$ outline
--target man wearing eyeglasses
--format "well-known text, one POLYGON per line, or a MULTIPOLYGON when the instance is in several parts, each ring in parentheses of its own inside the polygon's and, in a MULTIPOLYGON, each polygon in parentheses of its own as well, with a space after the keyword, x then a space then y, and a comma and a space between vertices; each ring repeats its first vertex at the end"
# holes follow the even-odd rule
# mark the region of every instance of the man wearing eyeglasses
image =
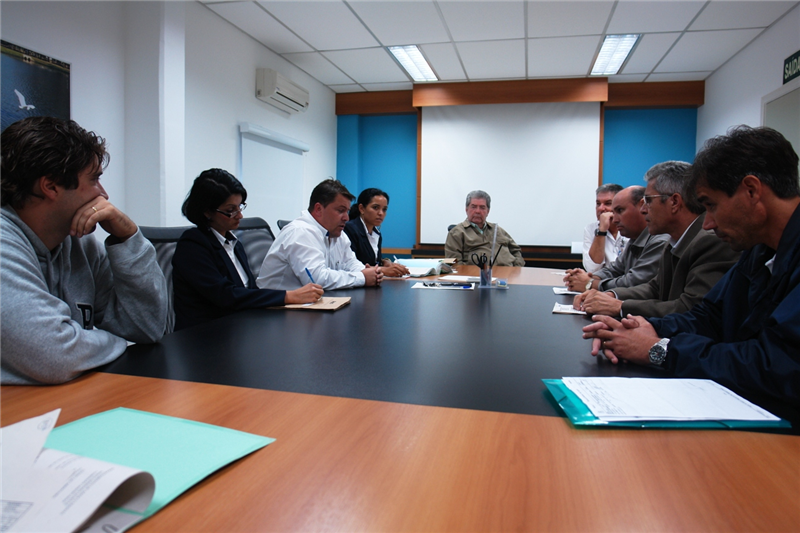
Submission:
POLYGON ((669 161, 653 166, 645 175, 647 186, 641 211, 652 235, 664 234, 669 236, 669 243, 663 251, 656 276, 648 282, 631 287, 623 287, 603 292, 591 289, 575 297, 573 306, 588 313, 622 317, 629 313, 649 317, 662 317, 671 313, 688 311, 705 296, 708 292, 737 261, 740 254, 734 251, 710 231, 702 229, 705 218, 704 208, 695 199, 688 189, 690 174, 690 164, 678 161, 669 161))
POLYGON ((631 186, 617 193, 612 200, 613 221, 623 236, 629 239, 622 252, 615 261, 592 274, 579 268, 567 270, 563 281, 570 291, 584 292, 593 289, 607 290, 618 287, 634 286, 651 280, 656 274, 660 257, 667 240, 666 235, 652 235, 648 230, 646 220, 640 210, 644 200, 645 187, 639 186, 631 186))
POLYGON ((735 249, 743 252, 740 259, 696 306, 687 312, 648 320, 640 316, 628 315, 621 320, 601 315, 594 316, 595 323, 584 328, 584 338, 592 338, 592 355, 603 355, 614 364, 621 360, 644 365, 658 365, 674 376, 711 379, 770 409, 785 404, 800 408, 800 184, 798 180, 798 157, 789 140, 771 128, 739 126, 726 135, 709 139, 695 158, 692 168, 692 183, 699 202, 706 208, 704 227, 735 249))
POLYGON ((1 134, 2 160, 0 171, 2 187, 2 223, 0 227, 0 279, 2 294, 0 349, 2 353, 2 384, 47 384, 66 382, 85 371, 115 360, 127 348, 127 341, 155 342, 163 336, 167 318, 166 281, 157 263, 155 249, 142 235, 136 224, 109 201, 99 179, 108 160, 104 139, 72 122, 49 117, 30 117, 12 124, 1 134), (91 235, 98 224, 110 235, 103 245, 91 235))

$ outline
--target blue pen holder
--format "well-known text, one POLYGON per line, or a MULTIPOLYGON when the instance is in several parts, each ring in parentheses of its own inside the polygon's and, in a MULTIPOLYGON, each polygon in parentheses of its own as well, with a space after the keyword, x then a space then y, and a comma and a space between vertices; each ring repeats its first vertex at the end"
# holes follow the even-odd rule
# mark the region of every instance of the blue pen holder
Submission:
POLYGON ((492 268, 483 268, 480 273, 480 282, 479 286, 483 288, 484 287, 492 287, 492 268))

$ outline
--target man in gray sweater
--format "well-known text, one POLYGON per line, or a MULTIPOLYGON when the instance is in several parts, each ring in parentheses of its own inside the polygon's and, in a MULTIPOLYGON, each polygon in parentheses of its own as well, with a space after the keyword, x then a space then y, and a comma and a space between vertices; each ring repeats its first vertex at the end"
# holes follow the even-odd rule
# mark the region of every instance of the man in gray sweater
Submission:
POLYGON ((12 124, 2 134, 0 180, 2 187, 2 207, 0 211, 0 291, 2 295, 0 314, 0 381, 4 384, 32 384, 59 383, 75 378, 83 372, 114 360, 125 350, 128 342, 155 342, 161 338, 165 329, 167 312, 166 282, 157 262, 154 248, 142 235, 135 223, 108 201, 108 197, 99 180, 108 159, 104 140, 73 122, 49 117, 31 117, 12 124), (91 235, 98 223, 109 235, 103 246, 91 235))

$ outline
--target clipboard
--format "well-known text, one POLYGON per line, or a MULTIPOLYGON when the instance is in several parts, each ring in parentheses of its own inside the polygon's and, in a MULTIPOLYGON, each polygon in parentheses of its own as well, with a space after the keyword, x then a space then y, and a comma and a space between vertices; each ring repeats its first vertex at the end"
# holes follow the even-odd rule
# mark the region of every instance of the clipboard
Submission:
POLYGON ((309 304, 290 304, 277 308, 282 309, 294 309, 320 311, 336 311, 351 303, 351 297, 323 297, 315 303, 309 304))
POLYGON ((684 421, 662 420, 619 421, 609 422, 598 419, 580 399, 565 385, 561 379, 542 379, 545 385, 572 424, 579 428, 648 428, 671 429, 734 429, 757 428, 791 428, 791 423, 783 419, 775 421, 716 420, 704 420, 684 421))

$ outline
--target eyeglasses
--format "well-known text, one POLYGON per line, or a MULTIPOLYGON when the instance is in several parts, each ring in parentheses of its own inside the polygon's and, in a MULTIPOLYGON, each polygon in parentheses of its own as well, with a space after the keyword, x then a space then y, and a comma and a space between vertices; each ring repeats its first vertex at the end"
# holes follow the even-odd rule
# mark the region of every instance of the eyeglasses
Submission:
POLYGON ((216 212, 221 214, 229 218, 234 218, 238 214, 243 214, 243 212, 246 208, 248 204, 244 203, 239 205, 238 209, 235 209, 229 212, 224 211, 217 209, 216 212))
POLYGON ((666 194, 659 194, 655 195, 644 195, 644 199, 646 204, 651 206, 652 200, 652 199, 657 198, 663 198, 671 196, 672 195, 666 194))

